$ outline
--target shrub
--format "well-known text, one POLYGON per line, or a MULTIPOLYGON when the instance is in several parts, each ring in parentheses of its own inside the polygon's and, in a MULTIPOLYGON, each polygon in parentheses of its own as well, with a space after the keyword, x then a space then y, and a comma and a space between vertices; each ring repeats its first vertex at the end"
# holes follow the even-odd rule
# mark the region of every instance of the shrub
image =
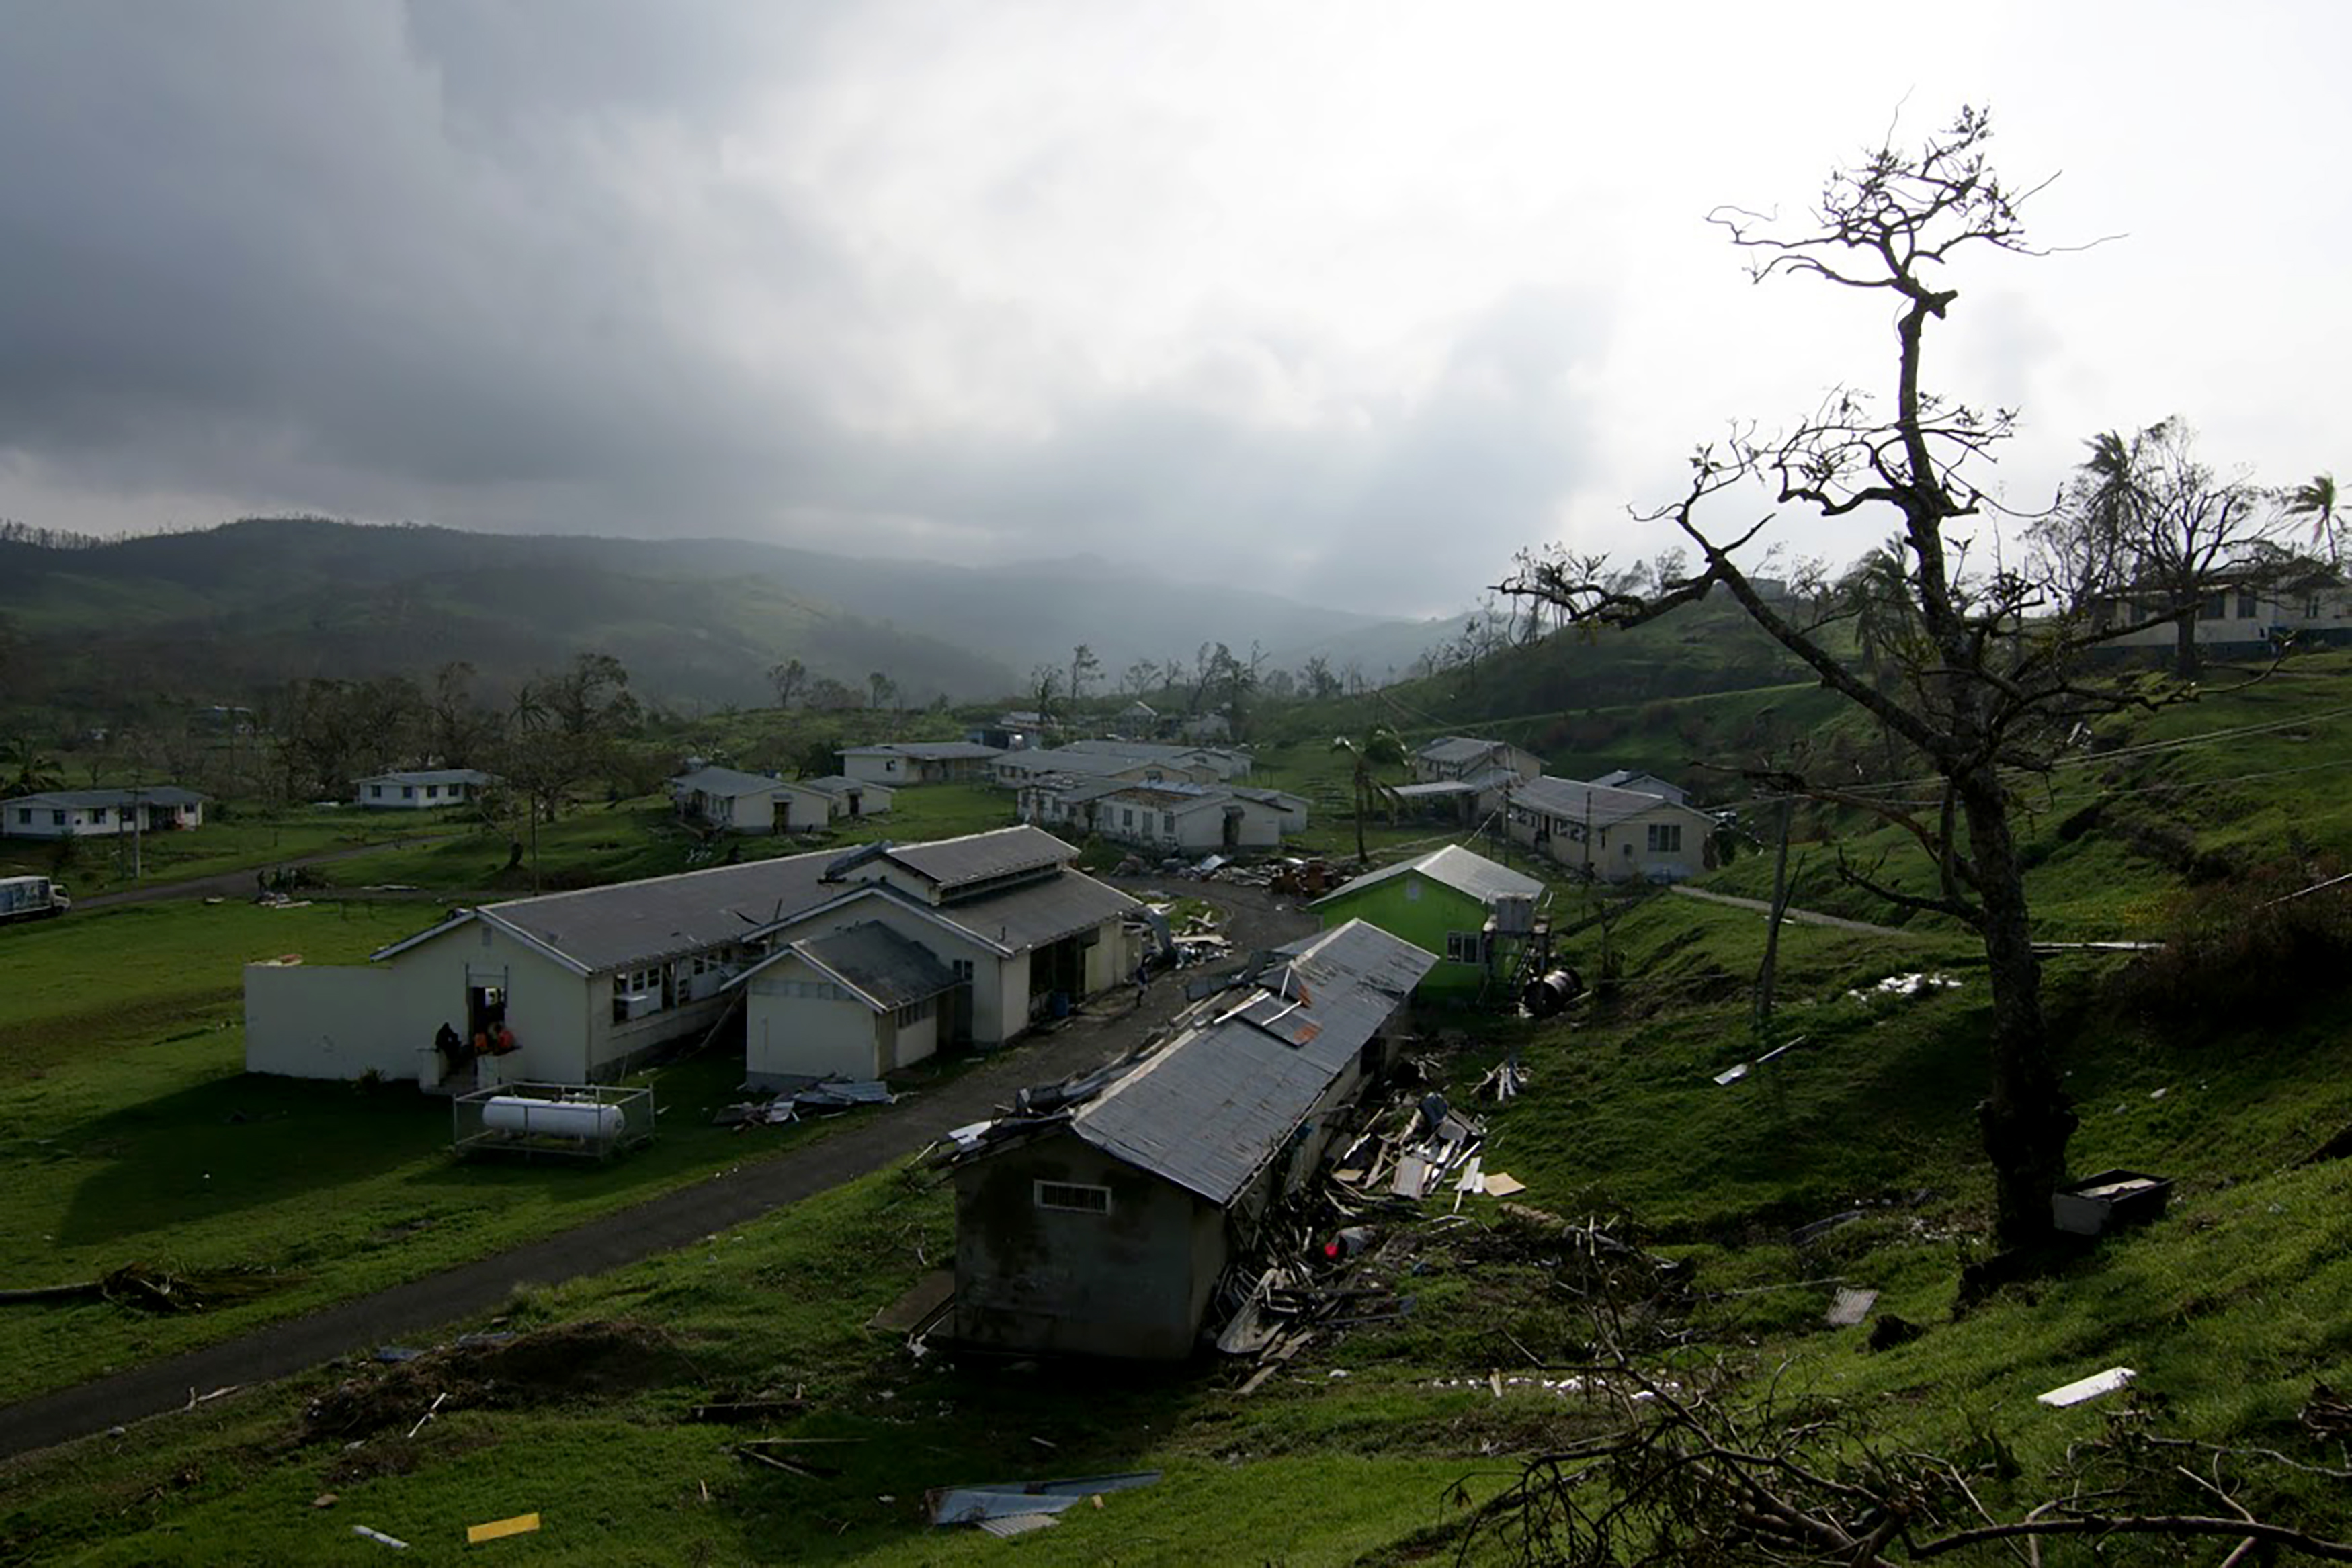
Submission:
POLYGON ((2299 861, 2271 862, 2242 875, 2190 886, 2176 897, 2164 948, 2130 970, 2122 980, 2128 1000, 2155 1021, 2177 1030, 2274 1023, 2293 1017, 2352 976, 2352 883, 2320 886, 2339 873, 2333 862, 2324 860, 2312 866, 2299 861))

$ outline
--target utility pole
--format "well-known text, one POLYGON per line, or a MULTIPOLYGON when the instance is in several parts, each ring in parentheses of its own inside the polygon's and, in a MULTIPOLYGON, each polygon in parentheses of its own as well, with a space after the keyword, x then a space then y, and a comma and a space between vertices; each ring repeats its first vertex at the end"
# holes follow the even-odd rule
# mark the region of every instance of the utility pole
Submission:
POLYGON ((1789 899, 1788 860, 1793 799, 1782 798, 1774 880, 1765 951, 1756 988, 1754 1030, 1759 1039, 1769 1031, 1774 1003, 1778 943, 1789 899))

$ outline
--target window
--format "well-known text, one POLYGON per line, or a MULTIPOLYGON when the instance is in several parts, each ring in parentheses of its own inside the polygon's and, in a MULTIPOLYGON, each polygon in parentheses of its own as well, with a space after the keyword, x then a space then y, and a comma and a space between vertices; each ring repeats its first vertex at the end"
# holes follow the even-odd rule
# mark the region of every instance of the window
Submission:
POLYGON ((53 826, 65 826, 67 820, 67 812, 61 809, 51 811, 51 821, 53 826))
POLYGON ((20 809, 17 813, 20 825, 30 825, 33 820, 33 811, 29 809, 20 809))
POLYGON ((428 784, 425 788, 425 797, 428 800, 437 799, 439 790, 439 786, 428 784))
POLYGON ((2202 602, 2200 613, 2202 618, 2211 620, 2224 619, 2227 615, 2227 603, 2228 596, 2226 591, 2216 591, 2206 596, 2202 602))
POLYGON ((1108 1186, 1053 1182, 1038 1180, 1034 1183, 1034 1204, 1038 1208, 1107 1216, 1111 1210, 1111 1192, 1108 1186))
POLYGON ((415 789, 413 786, 402 786, 402 799, 406 800, 413 800, 415 796, 415 789))
POLYGON ((369 791, 371 799, 381 800, 383 794, 383 788, 381 784, 370 785, 369 791))
POLYGON ((951 962, 951 970, 959 985, 971 986, 974 977, 974 963, 970 960, 958 959, 951 962))
POLYGON ((1647 847, 1651 853, 1679 852, 1682 848, 1682 825, 1678 823, 1653 823, 1647 827, 1647 847))
POLYGON ((1134 825, 1134 811, 1132 808, 1122 808, 1121 814, 1121 827, 1127 829, 1132 829, 1134 825))
POLYGON ((1161 829, 1162 832, 1171 837, 1176 833, 1175 818, 1173 812, 1162 812, 1161 817, 1161 829))
POLYGON ((1449 961, 1464 963, 1477 963, 1481 961, 1481 933, 1448 932, 1446 939, 1446 957, 1449 961))
POLYGON ((895 1023, 900 1027, 911 1026, 932 1015, 935 1005, 930 998, 898 1008, 895 1014, 895 1023))

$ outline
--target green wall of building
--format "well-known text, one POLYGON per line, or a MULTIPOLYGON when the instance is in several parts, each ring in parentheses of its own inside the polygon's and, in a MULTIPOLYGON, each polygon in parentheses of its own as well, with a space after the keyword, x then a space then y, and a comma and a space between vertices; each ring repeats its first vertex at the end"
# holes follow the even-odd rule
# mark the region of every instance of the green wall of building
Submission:
POLYGON ((1416 993, 1428 998, 1467 999, 1476 995, 1484 973, 1478 964, 1447 961, 1448 934, 1464 933, 1475 938, 1483 929, 1488 912, 1478 900, 1415 871, 1318 904, 1316 911, 1327 931, 1355 917, 1408 941, 1440 959, 1421 984, 1416 993))

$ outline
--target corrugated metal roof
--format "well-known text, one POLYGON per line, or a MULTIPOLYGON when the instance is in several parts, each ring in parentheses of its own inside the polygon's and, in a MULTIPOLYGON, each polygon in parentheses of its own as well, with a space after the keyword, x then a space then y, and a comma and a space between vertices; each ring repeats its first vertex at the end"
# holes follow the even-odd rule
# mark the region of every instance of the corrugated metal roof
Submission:
POLYGON ((716 766, 709 766, 669 780, 673 786, 716 796, 740 797, 763 793, 771 794, 788 786, 776 778, 716 766))
POLYGON ((1518 785, 1510 795, 1512 804, 1536 810, 1570 821, 1587 822, 1597 831, 1645 812, 1662 810, 1678 810, 1703 819, 1704 814, 1658 795, 1546 776, 1518 785))
POLYGON ((1078 852, 1074 847, 1036 827, 1024 825, 891 849, 888 859, 937 884, 942 891, 1074 860, 1078 852))
POLYGON ((478 784, 490 782, 494 776, 479 769, 461 768, 454 768, 391 771, 358 778, 353 782, 362 784, 385 782, 407 785, 459 783, 478 784))
POLYGON ((935 761, 995 758, 1004 754, 1001 748, 967 741, 884 743, 838 748, 836 754, 843 756, 894 755, 919 760, 935 761))
POLYGON ((818 852, 579 891, 549 894, 483 906, 488 914, 592 972, 653 961, 730 942, 835 895, 840 891, 819 881, 835 852, 818 852))
POLYGON ((1448 736, 1428 743, 1413 753, 1418 758, 1442 763, 1468 762, 1505 747, 1507 743, 1481 737, 1448 736))
POLYGON ((1040 946, 1126 915, 1141 906, 1128 895, 1080 872, 1066 869, 1055 877, 1003 893, 933 910, 935 915, 982 937, 1014 948, 1040 946))
POLYGON ((1104 1152, 1222 1205, 1232 1202, 1328 1089, 1333 1071, 1244 1021, 1236 1020, 1196 1031, 1172 1042, 1077 1112, 1070 1124, 1074 1134, 1104 1152))
POLYGON ((1660 786, 1664 790, 1674 790, 1678 787, 1654 774, 1643 770, 1620 768, 1602 775, 1591 781, 1595 786, 1614 789, 1630 789, 1641 793, 1661 793, 1657 790, 1642 789, 1639 786, 1644 781, 1660 786))
POLYGON ((10 798, 0 803, 11 808, 28 806, 53 809, 84 809, 126 805, 134 800, 154 805, 188 805, 203 803, 210 798, 199 792, 173 785, 161 785, 136 789, 118 788, 52 791, 10 798))
POLYGON ((1314 907, 1327 904, 1382 883, 1414 873, 1487 904, 1503 897, 1534 897, 1545 891, 1540 881, 1511 870, 1460 846, 1449 845, 1414 860, 1402 862, 1355 879, 1315 902, 1314 907))
POLYGON ((828 794, 842 794, 853 791, 871 791, 892 792, 895 787, 875 781, 853 779, 842 775, 831 775, 799 781, 803 787, 828 794))
POLYGON ((877 922, 867 922, 831 935, 792 944, 794 951, 841 978, 885 1011, 910 1005, 951 989, 958 982, 953 971, 925 947, 877 922))
POLYGON ((1290 946, 1291 963, 1269 977, 1281 988, 1264 989, 1213 1023, 1179 1038, 1073 1114, 1071 1131, 1097 1148, 1223 1206, 1239 1195, 1435 962, 1433 956, 1358 920, 1290 946))
POLYGON ((1061 752, 1120 756, 1141 761, 1175 761, 1192 758, 1243 760, 1245 755, 1234 749, 1211 745, 1139 741, 1106 737, 1072 739, 1057 749, 1061 752))

